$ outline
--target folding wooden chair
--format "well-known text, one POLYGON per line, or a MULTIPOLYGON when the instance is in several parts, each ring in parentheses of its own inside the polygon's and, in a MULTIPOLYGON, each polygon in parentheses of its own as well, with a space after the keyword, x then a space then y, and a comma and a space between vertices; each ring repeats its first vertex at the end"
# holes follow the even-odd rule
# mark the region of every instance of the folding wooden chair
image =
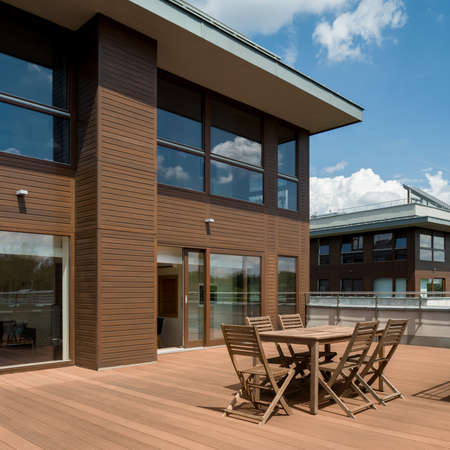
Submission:
POLYGON ((222 325, 223 336, 234 368, 241 384, 240 390, 234 394, 232 401, 224 411, 224 416, 234 415, 257 421, 261 426, 267 421, 275 409, 282 408, 288 415, 292 414, 283 395, 285 391, 295 374, 294 368, 282 367, 268 362, 259 336, 254 326, 234 325, 222 325), (262 405, 266 405, 267 409, 261 414, 253 414, 234 409, 239 399, 248 400, 257 410, 262 405), (254 358, 260 363, 253 367, 241 368, 238 360, 239 356, 254 358), (261 390, 270 391, 275 394, 271 402, 260 400, 259 395, 261 390))
MULTIPOLYGON (((304 328, 303 322, 301 318, 301 315, 297 313, 298 314, 282 314, 278 315, 282 330, 291 329, 304 328)), ((329 344, 325 344, 325 351, 319 352, 319 357, 324 357, 326 361, 330 361, 338 354, 335 352, 331 352, 329 344)), ((297 354, 293 349, 292 345, 288 344, 288 348, 291 354, 297 354)))
POLYGON ((374 404, 359 388, 355 383, 355 378, 369 350, 377 330, 378 321, 372 322, 361 322, 356 324, 354 331, 349 343, 346 348, 343 355, 338 362, 329 362, 319 365, 319 383, 336 403, 346 412, 348 416, 354 418, 354 414, 370 408, 375 408, 374 404), (357 395, 363 399, 365 403, 361 407, 351 410, 343 401, 343 395, 348 389, 352 389, 357 395), (322 375, 326 373, 329 377, 327 382, 322 375))
POLYGON ((356 377, 360 384, 381 404, 385 405, 387 401, 397 398, 404 398, 403 394, 390 382, 384 374, 384 370, 392 358, 398 347, 408 324, 408 320, 395 320, 389 319, 386 326, 371 357, 366 356, 365 361, 363 361, 362 370, 356 377), (393 393, 384 396, 381 392, 376 392, 373 386, 374 382, 380 379, 388 385, 393 393))

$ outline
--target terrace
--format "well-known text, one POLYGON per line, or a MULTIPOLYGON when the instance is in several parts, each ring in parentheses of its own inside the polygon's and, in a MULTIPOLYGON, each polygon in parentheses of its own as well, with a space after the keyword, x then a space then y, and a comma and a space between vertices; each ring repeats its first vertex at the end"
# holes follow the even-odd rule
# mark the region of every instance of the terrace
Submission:
POLYGON ((334 404, 321 408, 318 416, 310 415, 302 392, 288 398, 294 414, 288 417, 278 413, 263 427, 241 420, 223 417, 221 411, 228 403, 238 383, 225 348, 221 347, 161 355, 156 363, 97 372, 75 367, 58 368, 34 372, 4 374, 0 388, 0 443, 2 448, 40 448, 51 449, 72 448, 131 448, 135 449, 164 448, 297 448, 311 449, 390 448, 402 449, 450 448, 450 349, 401 345, 387 371, 388 377, 407 395, 405 400, 398 399, 376 409, 363 412, 354 420, 349 418, 334 404))

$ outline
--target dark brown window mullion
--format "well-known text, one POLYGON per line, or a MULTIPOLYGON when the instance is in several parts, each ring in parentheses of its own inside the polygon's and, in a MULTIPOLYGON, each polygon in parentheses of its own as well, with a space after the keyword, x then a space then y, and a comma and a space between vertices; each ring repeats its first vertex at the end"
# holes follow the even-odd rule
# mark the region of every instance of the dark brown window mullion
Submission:
POLYGON ((210 140, 211 114, 211 105, 210 96, 209 92, 205 92, 203 99, 203 148, 205 153, 204 168, 204 188, 206 193, 210 196, 210 175, 211 171, 210 166, 211 145, 210 140))

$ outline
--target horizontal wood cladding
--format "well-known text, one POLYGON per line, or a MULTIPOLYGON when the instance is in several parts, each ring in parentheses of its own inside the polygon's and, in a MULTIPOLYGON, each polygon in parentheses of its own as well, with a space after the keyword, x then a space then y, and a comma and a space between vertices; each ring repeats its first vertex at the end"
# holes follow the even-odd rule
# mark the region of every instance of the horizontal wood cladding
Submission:
POLYGON ((98 368, 156 360, 155 263, 156 217, 156 48, 155 42, 105 18, 99 18, 99 40, 98 135, 98 197, 97 201, 98 257, 98 368))
POLYGON ((59 172, 56 166, 53 173, 39 171, 39 167, 34 167, 34 161, 27 161, 24 157, 21 168, 12 165, 5 159, 0 159, 0 229, 5 230, 52 234, 72 235, 74 218, 73 209, 74 181, 73 176, 59 172), (16 190, 23 189, 28 190, 29 194, 21 199, 16 196, 16 190))

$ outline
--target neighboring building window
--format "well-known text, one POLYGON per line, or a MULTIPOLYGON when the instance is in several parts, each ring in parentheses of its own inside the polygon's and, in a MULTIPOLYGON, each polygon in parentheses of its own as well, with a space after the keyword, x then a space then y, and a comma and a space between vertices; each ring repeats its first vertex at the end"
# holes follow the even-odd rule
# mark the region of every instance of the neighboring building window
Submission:
POLYGON ((445 290, 444 284, 445 280, 442 278, 430 278, 426 279, 420 279, 420 289, 421 293, 426 295, 427 293, 436 296, 441 296, 445 290))
POLYGON ((211 100, 212 124, 210 130, 211 158, 211 193, 214 194, 260 204, 263 204, 263 178, 261 137, 262 133, 262 121, 260 116, 248 112, 227 103, 217 100, 211 100))
POLYGON ((358 292, 362 291, 363 286, 362 284, 362 280, 360 279, 342 279, 341 282, 341 291, 345 292, 354 291, 358 292))
POLYGON ((297 259, 294 257, 278 257, 278 314, 294 314, 297 310, 297 259))
POLYGON ((298 194, 299 186, 297 162, 297 147, 296 130, 280 124, 278 128, 278 177, 277 186, 278 208, 298 211, 298 194))
POLYGON ((373 238, 373 260, 376 262, 392 261, 393 253, 393 233, 383 233, 379 234, 375 234, 373 238))
POLYGON ((318 280, 318 291, 321 292, 328 292, 329 290, 329 280, 327 279, 322 279, 318 280))
POLYGON ((379 278, 374 280, 373 287, 373 291, 376 293, 392 293, 393 285, 393 279, 391 278, 379 278))
POLYGON ((319 250, 318 261, 319 265, 325 265, 330 263, 330 245, 327 243, 320 241, 319 242, 319 250))
POLYGON ((222 339, 221 324, 244 324, 246 316, 259 316, 261 312, 261 257, 251 256, 216 254, 210 254, 210 339, 222 339))
POLYGON ((354 263, 359 263, 363 262, 363 243, 364 241, 363 236, 355 236, 351 237, 345 237, 342 239, 341 250, 341 261, 343 264, 354 263))
POLYGON ((403 296, 406 294, 407 290, 407 279, 405 278, 396 278, 395 281, 395 288, 396 296, 403 296))
MULTIPOLYGON (((64 58, 59 58, 54 55, 47 61, 39 63, 35 61, 20 59, 0 52, 0 91, 2 95, 0 102, 0 151, 7 153, 67 164, 70 163, 69 133, 71 116, 68 109, 67 94, 67 73, 64 58)), ((52 53, 50 48, 48 54, 52 53)))
POLYGON ((444 236, 421 233, 420 236, 420 260, 424 261, 445 262, 445 240, 444 236))
POLYGON ((157 120, 158 150, 158 183, 199 191, 204 191, 204 165, 202 111, 202 93, 159 77, 158 82, 158 116, 157 120))
POLYGON ((407 236, 399 234, 401 235, 395 235, 395 241, 394 254, 395 260, 406 260, 407 258, 407 236))
POLYGON ((68 315, 70 272, 69 267, 69 237, 0 231, 0 343, 2 350, 0 366, 7 366, 69 359, 69 332, 68 315))

